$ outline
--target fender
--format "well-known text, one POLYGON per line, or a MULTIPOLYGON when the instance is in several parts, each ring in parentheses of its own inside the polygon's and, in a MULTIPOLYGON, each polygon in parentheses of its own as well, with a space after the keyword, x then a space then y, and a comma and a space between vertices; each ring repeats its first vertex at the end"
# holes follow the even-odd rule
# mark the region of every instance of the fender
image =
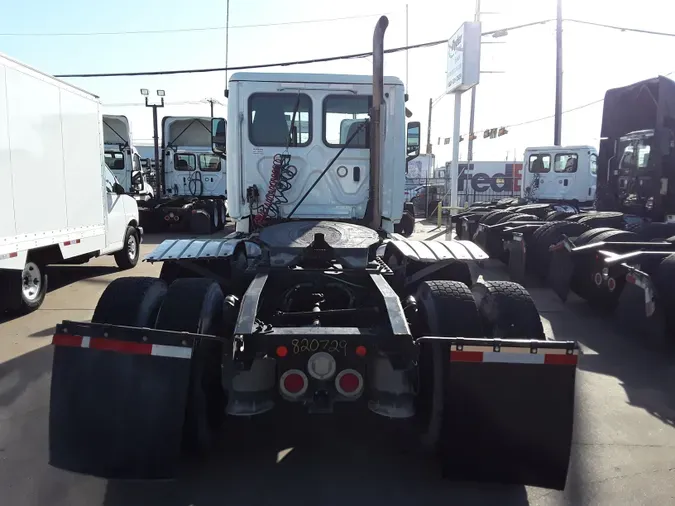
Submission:
POLYGON ((262 255, 262 250, 257 244, 249 240, 250 236, 247 234, 235 233, 221 239, 168 239, 163 241, 159 246, 144 258, 143 260, 151 263, 171 260, 190 260, 222 258, 227 258, 232 256, 239 245, 243 243, 247 257, 257 257, 262 255))
POLYGON ((431 241, 409 240, 398 234, 391 234, 391 239, 387 244, 387 249, 394 248, 399 251, 402 255, 411 260, 426 263, 436 263, 450 260, 473 261, 481 261, 489 258, 487 254, 479 247, 471 241, 462 240, 444 241, 431 241))

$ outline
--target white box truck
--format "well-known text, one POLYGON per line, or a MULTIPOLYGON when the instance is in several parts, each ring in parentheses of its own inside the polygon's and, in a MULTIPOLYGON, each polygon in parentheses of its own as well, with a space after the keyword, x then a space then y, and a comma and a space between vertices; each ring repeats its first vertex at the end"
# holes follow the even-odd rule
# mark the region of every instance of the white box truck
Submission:
POLYGON ((137 203, 124 190, 104 161, 101 111, 98 97, 38 71, 0 54, 0 314, 6 311, 27 312, 40 306, 47 291, 46 266, 50 264, 83 263, 98 255, 113 254, 118 265, 122 269, 134 267, 138 261, 142 230, 138 225, 139 221, 137 203))

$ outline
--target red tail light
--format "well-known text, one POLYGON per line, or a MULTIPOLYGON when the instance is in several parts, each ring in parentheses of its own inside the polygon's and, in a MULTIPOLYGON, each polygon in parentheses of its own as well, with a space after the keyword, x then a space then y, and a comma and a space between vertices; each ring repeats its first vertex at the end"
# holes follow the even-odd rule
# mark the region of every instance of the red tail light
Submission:
POLYGON ((347 369, 342 371, 336 376, 335 385, 338 392, 342 395, 348 397, 355 397, 361 394, 363 387, 363 377, 357 370, 347 369))
POLYGON ((296 398, 302 396, 306 391, 308 387, 308 379, 304 372, 296 369, 292 369, 285 372, 280 379, 280 389, 282 394, 291 398, 296 398))

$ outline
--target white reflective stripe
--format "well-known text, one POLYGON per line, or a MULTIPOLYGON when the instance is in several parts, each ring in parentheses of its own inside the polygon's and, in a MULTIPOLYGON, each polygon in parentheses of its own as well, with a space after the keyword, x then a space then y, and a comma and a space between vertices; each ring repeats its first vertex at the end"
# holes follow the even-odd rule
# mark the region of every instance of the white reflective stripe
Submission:
MULTIPOLYGON (((486 353, 517 354, 523 354, 544 355, 548 354, 561 355, 565 355, 569 354, 567 349, 553 348, 537 348, 537 353, 532 353, 532 348, 528 347, 515 347, 507 346, 501 347, 499 352, 495 352, 493 346, 482 346, 468 345, 460 347, 461 346, 454 345, 451 351, 478 352, 486 353)), ((578 355, 579 351, 575 349, 572 354, 578 355)))
POLYGON ((84 348, 89 348, 90 346, 90 336, 83 336, 82 339, 81 347, 84 348))
POLYGON ((488 352, 483 352, 483 362, 500 363, 514 363, 537 364, 544 364, 545 358, 545 354, 526 354, 518 353, 488 352))
POLYGON ((192 354, 192 349, 189 347, 179 347, 175 346, 159 345, 153 344, 152 346, 151 355, 155 356, 159 356, 177 358, 183 358, 190 359, 192 354))

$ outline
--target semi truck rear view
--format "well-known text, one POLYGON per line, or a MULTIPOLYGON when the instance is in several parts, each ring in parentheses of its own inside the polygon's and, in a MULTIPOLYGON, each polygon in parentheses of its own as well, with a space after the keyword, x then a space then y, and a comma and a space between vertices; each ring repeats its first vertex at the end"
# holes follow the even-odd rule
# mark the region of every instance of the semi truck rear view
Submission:
POLYGON ((0 54, 0 192, 0 311, 27 312, 40 306, 47 292, 46 265, 64 263, 79 264, 99 255, 114 254, 117 265, 124 269, 134 267, 138 261, 142 231, 138 225, 138 210, 135 200, 126 194, 125 190, 105 163, 103 145, 102 121, 98 97, 24 65, 0 54))

